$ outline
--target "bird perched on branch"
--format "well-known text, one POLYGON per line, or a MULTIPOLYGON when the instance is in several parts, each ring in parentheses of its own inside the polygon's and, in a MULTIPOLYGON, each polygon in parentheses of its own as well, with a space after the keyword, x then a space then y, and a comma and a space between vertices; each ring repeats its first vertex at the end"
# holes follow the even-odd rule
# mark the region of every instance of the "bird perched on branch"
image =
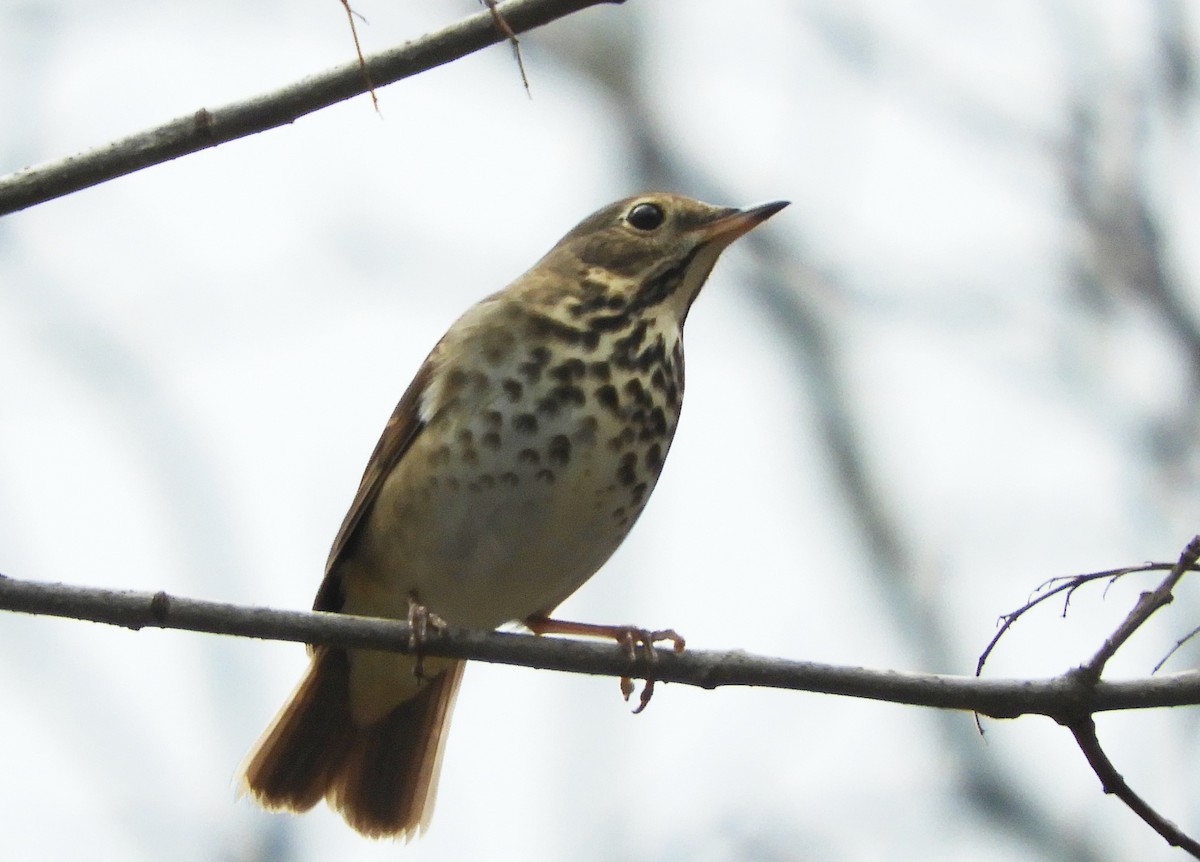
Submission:
MULTIPOLYGON (((682 331, 688 312, 721 253, 730 243, 788 205, 781 201, 746 209, 719 207, 669 193, 645 193, 613 203, 580 222, 525 274, 465 312, 439 341, 417 372, 384 429, 330 553, 313 609, 399 619, 440 619, 457 626, 487 629, 522 620, 536 633, 582 633, 653 642, 677 634, 551 620, 548 614, 606 563, 635 523, 656 483, 679 419, 684 383, 682 331)), ((308 672, 247 759, 243 786, 265 808, 304 811, 324 799, 363 835, 409 837, 428 826, 446 732, 464 661, 322 646, 312 649, 308 672)))

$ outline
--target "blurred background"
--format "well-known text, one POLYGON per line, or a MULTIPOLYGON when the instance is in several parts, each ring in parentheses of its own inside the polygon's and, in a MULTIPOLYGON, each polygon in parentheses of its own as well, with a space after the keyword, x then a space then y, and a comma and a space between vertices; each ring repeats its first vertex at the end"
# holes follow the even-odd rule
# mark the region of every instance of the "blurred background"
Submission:
MULTIPOLYGON (((731 206, 788 198, 795 204, 727 252, 688 321, 688 403, 668 466, 644 518, 608 566, 561 609, 565 618, 676 627, 691 645, 871 667, 969 674, 1001 615, 1047 578, 1175 556, 1200 526, 1200 157, 1196 13, 1184 0, 1086 0, 892 3, 885 0, 636 0, 584 11, 521 39, 533 95, 528 98, 507 45, 380 90, 382 119, 365 96, 286 125, 0 219, 0 572, 13 577, 175 593, 237 603, 308 608, 333 537, 384 421, 426 352, 462 309, 521 273, 586 213, 625 194, 660 186, 731 206)), ((305 667, 301 646, 0 614, 0 856, 7 860, 638 860, 1172 860, 1182 858, 1101 789, 1065 730, 1042 718, 983 722, 983 738, 967 715, 779 691, 662 686, 646 714, 630 717, 613 680, 473 664, 457 704, 433 828, 408 848, 361 840, 323 807, 301 818, 265 814, 235 797, 234 770, 305 667)), ((184 114, 254 95, 354 58, 340 3, 5 0, 0 22, 0 172, 75 153, 184 114)), ((1197 710, 1100 716, 1100 738, 1132 785, 1193 835, 1200 831, 1197 710)), ((991 676, 1051 676, 1089 657, 1150 578, 1042 608, 1009 633, 987 667, 991 676)), ((475 0, 356 1, 364 50, 381 50, 480 10, 475 0)), ((1179 598, 1110 664, 1110 678, 1142 676, 1197 621, 1198 591, 1186 582, 1179 598)), ((1166 668, 1190 668, 1200 657, 1189 645, 1166 668)))

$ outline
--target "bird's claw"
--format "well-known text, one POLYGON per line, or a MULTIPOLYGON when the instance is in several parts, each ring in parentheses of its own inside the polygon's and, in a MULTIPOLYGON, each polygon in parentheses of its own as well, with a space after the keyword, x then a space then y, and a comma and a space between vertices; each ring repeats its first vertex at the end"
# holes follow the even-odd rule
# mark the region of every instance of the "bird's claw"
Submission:
MULTIPOLYGON (((649 630, 630 627, 625 629, 619 641, 625 650, 630 661, 636 661, 639 645, 648 663, 652 665, 658 660, 658 650, 654 645, 659 642, 671 641, 673 652, 680 653, 685 650, 686 640, 672 629, 649 630)), ((648 673, 637 705, 633 710, 633 714, 639 714, 646 708, 653 695, 656 682, 652 674, 648 673)), ((621 677, 620 688, 624 699, 628 702, 636 686, 631 677, 621 677)))
POLYGON ((447 628, 447 623, 439 616, 431 611, 413 594, 409 598, 409 603, 407 619, 409 627, 409 649, 413 654, 415 659, 413 673, 419 679, 424 679, 423 654, 422 648, 428 637, 430 631, 440 632, 447 628))

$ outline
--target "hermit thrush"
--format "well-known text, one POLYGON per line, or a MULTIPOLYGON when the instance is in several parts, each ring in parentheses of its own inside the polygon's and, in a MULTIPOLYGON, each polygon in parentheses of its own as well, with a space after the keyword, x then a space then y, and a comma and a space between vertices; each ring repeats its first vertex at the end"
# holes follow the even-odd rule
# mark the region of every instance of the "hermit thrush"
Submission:
MULTIPOLYGON (((433 349, 399 402, 368 463, 356 496, 334 541, 314 609, 404 619, 417 607, 457 626, 489 629, 517 619, 537 631, 589 629, 548 620, 548 614, 596 572, 618 547, 641 512, 657 480, 677 425, 684 385, 682 328, 689 309, 725 246, 786 206, 782 201, 743 210, 717 207, 674 194, 649 193, 618 201, 583 220, 529 271, 461 316, 433 349)), ((448 720, 464 666, 463 661, 425 657, 419 670, 414 657, 388 652, 317 647, 306 675, 246 761, 244 785, 265 808, 305 811, 324 798, 364 835, 410 837, 429 823, 448 720)))

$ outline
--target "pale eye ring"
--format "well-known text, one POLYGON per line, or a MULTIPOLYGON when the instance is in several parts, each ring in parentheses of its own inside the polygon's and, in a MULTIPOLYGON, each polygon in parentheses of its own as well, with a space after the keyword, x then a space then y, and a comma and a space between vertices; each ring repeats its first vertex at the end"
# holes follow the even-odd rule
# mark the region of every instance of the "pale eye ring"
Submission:
POLYGON ((657 229, 665 219, 665 213, 662 207, 656 203, 642 202, 632 207, 626 216, 626 221, 637 230, 648 232, 657 229))

